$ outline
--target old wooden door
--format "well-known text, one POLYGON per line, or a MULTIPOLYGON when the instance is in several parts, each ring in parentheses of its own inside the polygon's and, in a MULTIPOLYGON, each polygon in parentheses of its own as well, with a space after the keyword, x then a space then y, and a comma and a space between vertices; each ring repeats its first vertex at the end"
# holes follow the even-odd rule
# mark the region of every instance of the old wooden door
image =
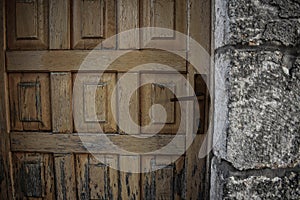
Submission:
MULTIPOLYGON (((175 30, 192 37, 209 51, 210 45, 210 2, 205 0, 38 0, 7 0, 1 2, 0 22, 1 28, 0 80, 1 84, 0 93, 0 146, 0 199, 198 199, 206 197, 206 159, 198 159, 198 151, 206 131, 207 89, 202 78, 183 58, 165 51, 144 48, 141 44, 144 32, 134 32, 134 37, 119 36, 98 46, 103 41, 126 30, 143 27, 161 27, 175 30), (163 69, 151 71, 126 73, 134 66, 152 63, 154 69, 156 63, 171 66, 183 75, 204 98, 200 101, 200 124, 197 137, 184 154, 179 154, 185 147, 185 126, 179 137, 168 152, 138 156, 134 154, 119 154, 107 141, 130 152, 140 151, 149 152, 168 144, 173 138, 179 128, 181 114, 178 101, 170 89, 184 87, 184 84, 173 83, 179 74, 165 73, 163 69), (127 95, 126 91, 137 84, 156 80, 156 83, 144 85, 136 90, 130 98, 130 114, 136 124, 143 128, 131 127, 127 120, 121 98, 127 95), (100 78, 99 71, 103 70, 102 63, 125 50, 131 50, 126 55, 119 57, 100 78), (83 72, 78 69, 95 46, 97 46, 96 58, 83 72), (164 119, 156 112, 149 113, 153 104, 161 104, 167 111, 164 119), (113 91, 121 77, 127 74, 131 81, 117 86, 117 95, 113 95, 113 91), (165 122, 161 131, 152 137, 146 135, 155 133, 155 127, 160 125, 165 122), (154 128, 144 128, 148 123, 155 123, 154 128), (140 170, 146 173, 133 173, 140 170), (100 156, 106 164, 99 161, 100 156), (95 90, 95 96, 89 94, 95 90), (119 171, 125 167, 128 171, 119 171), (74 92, 78 96, 74 100, 74 92), (147 137, 134 137, 138 135, 147 137), (125 127, 125 131, 119 127, 125 127), (98 127, 102 129, 100 133, 98 127)), ((189 56, 189 40, 184 45, 176 43, 176 36, 166 34, 154 39, 168 42, 180 55, 189 56)), ((205 71, 206 76, 209 80, 209 71, 205 71)))

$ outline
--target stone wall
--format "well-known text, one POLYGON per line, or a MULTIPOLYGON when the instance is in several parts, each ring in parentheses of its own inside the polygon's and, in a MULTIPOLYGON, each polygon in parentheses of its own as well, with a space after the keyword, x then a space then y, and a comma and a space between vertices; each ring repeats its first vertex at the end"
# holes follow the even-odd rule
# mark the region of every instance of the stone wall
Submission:
POLYGON ((214 29, 215 53, 215 109, 214 132, 214 156, 211 166, 211 199, 300 199, 300 52, 300 0, 215 0, 215 25, 214 29))

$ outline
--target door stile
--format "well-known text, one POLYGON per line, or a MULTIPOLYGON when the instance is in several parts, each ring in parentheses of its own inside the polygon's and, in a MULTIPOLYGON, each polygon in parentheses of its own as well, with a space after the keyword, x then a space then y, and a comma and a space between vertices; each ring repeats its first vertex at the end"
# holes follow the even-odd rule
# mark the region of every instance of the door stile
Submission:
POLYGON ((9 134, 10 130, 9 129, 10 125, 9 124, 8 92, 7 76, 5 68, 5 51, 6 47, 5 22, 5 1, 0 1, 0 28, 1 26, 0 33, 0 174, 0 199, 8 199, 8 200, 12 199, 12 181, 10 177, 11 164, 10 143, 9 134))
MULTIPOLYGON (((53 130, 54 134, 69 133, 73 133, 72 112, 72 78, 71 73, 51 73, 50 77, 51 81, 51 92, 52 122, 53 130)), ((64 154, 58 153, 54 154, 54 164, 56 179, 55 183, 56 187, 56 197, 59 199, 76 199, 75 161, 75 156, 70 151, 70 154, 64 154)))
MULTIPOLYGON (((206 199, 209 188, 207 180, 209 180, 209 155, 207 155, 203 158, 199 158, 198 155, 202 148, 206 148, 210 139, 206 140, 210 135, 208 132, 208 126, 210 114, 209 111, 211 94, 209 94, 211 76, 211 67, 210 63, 211 47, 211 1, 209 0, 200 1, 196 0, 188 0, 188 35, 195 41, 206 51, 206 55, 197 55, 201 52, 194 52, 193 46, 193 42, 189 40, 188 60, 197 58, 197 64, 205 65, 207 66, 196 66, 206 68, 197 73, 195 69, 191 64, 188 64, 187 68, 190 84, 194 86, 195 92, 200 92, 204 94, 204 100, 199 102, 200 116, 199 116, 201 128, 194 127, 193 133, 197 132, 189 148, 187 148, 186 155, 186 178, 187 182, 186 187, 186 199, 206 199), (198 60, 199 56, 204 60, 198 60), (204 111, 204 115, 200 113, 204 111), (197 173, 193 172, 197 169, 197 173)), ((195 123, 197 119, 193 119, 195 123)))

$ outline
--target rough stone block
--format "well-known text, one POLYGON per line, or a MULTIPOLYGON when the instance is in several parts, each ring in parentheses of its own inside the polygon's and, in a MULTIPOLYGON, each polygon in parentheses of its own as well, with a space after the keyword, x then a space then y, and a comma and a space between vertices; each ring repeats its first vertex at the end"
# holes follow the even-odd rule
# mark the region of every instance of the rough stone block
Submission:
POLYGON ((215 29, 215 44, 217 48, 227 45, 246 45, 255 46, 263 44, 271 44, 287 46, 295 46, 300 44, 300 2, 297 0, 288 0, 284 1, 280 0, 216 0, 216 5, 215 10, 216 14, 215 29))
POLYGON ((215 116, 224 116, 223 119, 215 120, 214 140, 215 148, 214 152, 217 156, 227 160, 236 168, 240 170, 247 169, 293 167, 300 163, 300 58, 278 51, 227 50, 216 55, 215 69, 216 73, 215 104, 216 109, 215 116), (224 145, 217 145, 220 143, 224 145))
POLYGON ((273 199, 271 200, 292 199, 296 200, 300 199, 300 177, 299 168, 280 170, 256 170, 243 172, 234 170, 227 164, 218 161, 214 159, 212 164, 211 195, 211 199, 217 200, 222 199, 273 199))
POLYGON ((244 179, 240 179, 235 177, 230 177, 227 184, 225 188, 225 193, 226 195, 224 199, 283 199, 295 199, 295 200, 300 198, 299 179, 299 173, 291 172, 286 174, 282 177, 269 178, 265 176, 255 176, 257 177, 252 176, 248 178, 244 179))

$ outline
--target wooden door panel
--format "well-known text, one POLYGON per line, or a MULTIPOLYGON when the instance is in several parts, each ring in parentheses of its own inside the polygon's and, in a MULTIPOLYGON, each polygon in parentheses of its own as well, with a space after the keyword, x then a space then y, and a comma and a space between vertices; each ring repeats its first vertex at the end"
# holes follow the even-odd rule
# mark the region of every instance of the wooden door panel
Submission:
POLYGON ((49 87, 49 75, 44 73, 13 73, 9 75, 10 101, 11 122, 11 126, 12 130, 21 131, 39 131, 37 130, 49 131, 51 130, 50 97, 48 92, 50 88, 49 87))
POLYGON ((115 39, 112 39, 101 46, 98 46, 102 41, 116 34, 116 8, 115 1, 105 0, 73 0, 73 9, 72 11, 73 15, 72 28, 73 34, 72 45, 73 49, 92 49, 97 46, 101 48, 115 48, 115 39))
POLYGON ((140 169, 140 157, 138 156, 133 156, 127 155, 129 156, 124 155, 126 156, 120 156, 119 160, 120 164, 120 169, 124 169, 128 170, 126 172, 122 171, 120 171, 120 185, 119 185, 121 192, 120 190, 120 195, 121 199, 140 199, 140 175, 141 174, 137 173, 140 169))
POLYGON ((114 133, 117 131, 116 122, 114 118, 117 114, 111 112, 116 112, 116 108, 112 109, 111 105, 116 107, 116 95, 113 100, 112 93, 116 83, 116 74, 112 73, 106 73, 100 78, 100 74, 84 73, 80 73, 78 74, 74 74, 73 78, 74 84, 74 97, 76 97, 74 100, 74 106, 75 108, 74 112, 75 128, 76 132, 84 133, 93 132, 101 132, 99 125, 101 128, 103 133, 114 133))
MULTIPOLYGON (((187 25, 185 20, 187 19, 186 10, 187 6, 185 1, 171 0, 142 0, 142 7, 141 5, 143 15, 142 22, 143 27, 158 27, 165 28, 181 32, 182 33, 186 33, 187 25)), ((160 39, 167 38, 172 38, 176 35, 159 35, 160 39)), ((153 37, 156 37, 155 32, 153 37)))
POLYGON ((54 154, 54 163, 55 167, 54 168, 55 174, 55 178, 56 198, 59 199, 76 199, 76 184, 75 169, 74 162, 75 164, 74 155, 72 154, 54 154))
POLYGON ((176 199, 184 199, 184 195, 185 189, 184 183, 185 179, 184 174, 184 164, 185 160, 184 157, 180 157, 174 162, 171 160, 178 158, 175 156, 143 156, 141 166, 142 164, 143 169, 146 173, 142 174, 142 199, 171 199, 169 200, 176 199))
POLYGON ((48 13, 49 11, 48 0, 7 0, 7 15, 9 16, 7 19, 7 31, 11 34, 7 34, 8 49, 48 49, 48 13))
POLYGON ((73 127, 72 104, 72 78, 71 73, 52 73, 50 74, 51 86, 51 98, 52 118, 52 122, 53 132, 56 133, 72 133, 73 131, 73 127))
POLYGON ((70 49, 70 0, 63 0, 65 1, 57 0, 49 0, 49 48, 52 49, 70 49))
POLYGON ((143 188, 143 198, 146 199, 153 199, 154 196, 157 199, 173 199, 174 192, 173 183, 174 173, 173 169, 174 169, 173 165, 169 163, 170 156, 168 160, 168 158, 156 158, 156 156, 149 156, 143 158, 143 162, 142 167, 147 169, 152 172, 146 173, 143 177, 143 184, 142 182, 143 188), (165 162, 163 162, 163 159, 165 159, 165 162), (169 166, 164 166, 167 165, 169 166))
POLYGON ((186 89, 184 77, 178 74, 141 74, 141 82, 143 86, 141 88, 141 117, 142 133, 157 133, 161 129, 160 133, 176 134, 177 132, 181 133, 185 133, 185 122, 181 120, 181 115, 185 116, 185 113, 181 113, 181 109, 183 112, 185 109, 185 103, 180 104, 174 100, 176 96, 180 97, 186 95, 186 89), (144 84, 149 82, 153 84, 144 84), (157 107, 158 103, 161 107, 157 107))
MULTIPOLYGON (((124 32, 132 29, 139 28, 139 0, 130 0, 132 1, 124 0, 118 0, 118 8, 117 6, 118 12, 117 10, 118 15, 117 20, 118 18, 118 33, 124 32)), ((131 34, 124 34, 118 35, 118 48, 121 49, 138 49, 139 47, 139 31, 137 30, 135 31, 129 33, 131 34)))
MULTIPOLYGON (((90 156, 89 161, 88 172, 89 170, 89 176, 87 180, 88 187, 90 192, 90 199, 106 199, 106 194, 109 190, 108 188, 107 190, 108 184, 108 167, 104 164, 102 163, 98 160, 90 156)), ((103 158, 104 160, 104 156, 102 156, 103 158)))
POLYGON ((54 174, 53 158, 50 154, 28 153, 14 153, 12 157, 13 168, 14 182, 14 188, 16 192, 16 199, 55 199, 54 174))
POLYGON ((80 196, 80 199, 115 199, 119 198, 124 199, 140 199, 140 174, 135 173, 138 169, 135 167, 139 166, 140 161, 139 157, 135 156, 120 156, 119 158, 115 155, 97 155, 96 158, 103 157, 99 160, 95 159, 90 155, 82 155, 77 155, 76 161, 77 169, 78 196, 80 196), (119 167, 118 166, 122 167, 131 168, 132 172, 126 172, 118 171, 119 167), (105 158, 106 165, 99 161, 105 158))
POLYGON ((118 165, 118 157, 113 155, 97 155, 97 159, 91 155, 85 154, 77 154, 76 157, 76 169, 77 187, 78 195, 79 199, 116 199, 118 196, 118 171, 116 170, 118 165), (99 161, 103 159, 103 164, 99 161), (104 162, 108 164, 109 162, 109 166, 107 166, 104 162), (112 168, 108 167, 110 166, 114 167, 112 168))
POLYGON ((107 182, 109 186, 107 187, 108 191, 108 194, 107 199, 111 199, 112 200, 120 197, 119 192, 119 172, 118 168, 119 164, 119 160, 118 155, 105 155, 105 159, 106 163, 108 166, 108 182, 107 182))
POLYGON ((142 0, 141 3, 141 27, 157 27, 167 29, 170 31, 164 30, 154 30, 150 32, 148 31, 142 32, 142 38, 141 42, 143 47, 145 46, 149 40, 156 41, 158 45, 169 49, 176 50, 186 50, 186 43, 185 38, 176 33, 175 31, 185 34, 187 33, 187 1, 169 0, 142 0))
POLYGON ((120 133, 133 134, 140 134, 140 127, 138 126, 140 123, 140 113, 139 115, 140 107, 140 96, 139 87, 138 85, 140 80, 139 75, 139 73, 118 73, 118 97, 117 101, 118 107, 118 119, 119 131, 120 133), (131 116, 132 122, 129 119, 131 116), (136 89, 133 91, 131 90, 136 89), (128 116, 129 113, 130 116, 128 116))
POLYGON ((163 119, 162 115, 154 109, 152 107, 151 112, 151 118, 153 118, 153 123, 156 123, 171 124, 175 123, 175 115, 176 117, 175 108, 175 103, 171 101, 172 98, 173 100, 175 96, 172 91, 175 91, 176 87, 174 83, 170 82, 172 83, 152 83, 151 86, 151 104, 158 104, 162 105, 165 109, 167 114, 165 119, 163 119))
MULTIPOLYGON (((104 2, 102 1, 97 0, 93 1, 82 1, 82 11, 83 9, 82 16, 82 37, 84 38, 95 37, 99 37, 100 38, 104 36, 104 12, 105 14, 104 6, 104 2)), ((73 12, 76 13, 76 12, 77 11, 73 12)), ((73 20, 76 21, 78 20, 73 20)))

